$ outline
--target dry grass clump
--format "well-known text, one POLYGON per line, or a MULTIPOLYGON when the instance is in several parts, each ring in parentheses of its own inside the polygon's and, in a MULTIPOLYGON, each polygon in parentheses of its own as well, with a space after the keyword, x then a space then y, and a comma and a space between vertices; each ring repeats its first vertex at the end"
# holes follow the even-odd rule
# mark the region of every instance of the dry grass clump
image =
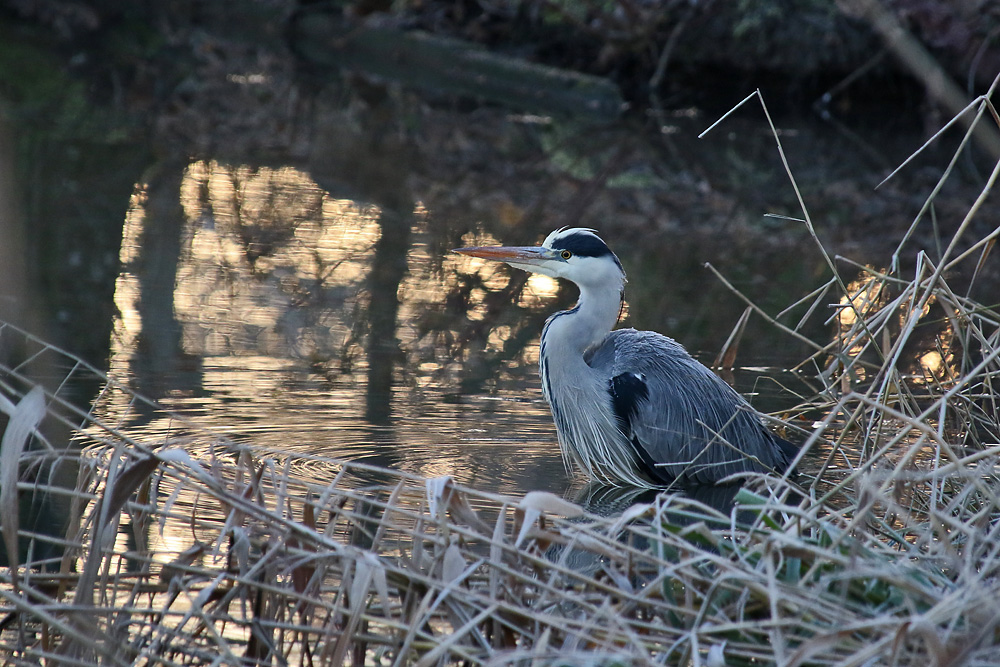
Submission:
POLYGON ((908 280, 892 262, 887 270, 850 266, 857 277, 845 280, 830 257, 833 279, 798 305, 806 313, 795 326, 772 320, 792 336, 834 296, 840 303, 830 323, 835 335, 806 362, 822 383, 816 395, 788 416, 791 423, 804 423, 803 474, 796 481, 758 476, 748 481, 732 514, 666 492, 615 517, 591 516, 572 503, 542 491, 511 498, 351 462, 272 451, 260 454, 198 430, 105 378, 91 366, 11 326, 0 324, 0 349, 17 350, 23 363, 0 368, 0 410, 6 417, 0 451, 0 522, 8 563, 0 572, 0 646, 5 664, 440 665, 995 664, 1000 644, 1000 444, 996 392, 1000 322, 994 310, 967 297, 999 231, 969 242, 964 237, 978 205, 935 260, 920 251, 908 280), (969 262, 962 291, 949 282, 969 262), (98 400, 81 408, 78 397, 96 395, 98 400), (144 438, 148 425, 160 436, 144 438))
MULTIPOLYGON (((952 493, 964 509, 937 507, 927 513, 967 528, 906 540, 886 522, 873 531, 868 508, 832 511, 821 502, 790 503, 787 483, 762 478, 740 494, 740 512, 730 516, 670 493, 609 519, 584 514, 578 506, 541 491, 516 500, 459 487, 446 478, 428 480, 351 463, 270 452, 266 458, 198 432, 109 382, 89 415, 66 402, 64 389, 96 373, 77 360, 58 390, 50 393, 17 390, 24 369, 5 369, 3 395, 10 398, 4 453, 15 435, 34 432, 36 449, 22 448, 18 492, 23 506, 36 494, 53 492, 60 531, 48 533, 26 526, 17 531, 21 564, 2 571, 0 641, 9 664, 370 664, 599 665, 762 662, 838 664, 892 656, 901 663, 917 664, 958 651, 989 656, 999 617, 991 570, 983 566, 997 541, 991 540, 993 507, 972 513, 973 492, 952 493), (137 420, 166 420, 173 437, 149 447, 125 434, 137 420), (44 434, 60 426, 74 429, 74 449, 58 451, 44 434), (314 482, 317 469, 329 474, 329 483, 314 482)), ((38 346, 31 359, 69 357, 6 325, 0 334, 38 346)), ((3 507, 4 528, 15 521, 3 507)))

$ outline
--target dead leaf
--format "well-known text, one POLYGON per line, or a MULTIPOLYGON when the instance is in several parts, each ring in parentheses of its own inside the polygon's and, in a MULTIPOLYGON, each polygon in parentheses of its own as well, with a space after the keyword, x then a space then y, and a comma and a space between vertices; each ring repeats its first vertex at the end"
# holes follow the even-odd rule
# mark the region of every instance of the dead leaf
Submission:
POLYGON ((44 418, 46 408, 44 390, 39 386, 35 386, 15 405, 5 398, 0 403, 0 410, 9 415, 9 420, 0 442, 0 523, 14 587, 18 587, 18 572, 19 562, 18 543, 19 521, 19 503, 17 491, 21 456, 32 434, 44 418))

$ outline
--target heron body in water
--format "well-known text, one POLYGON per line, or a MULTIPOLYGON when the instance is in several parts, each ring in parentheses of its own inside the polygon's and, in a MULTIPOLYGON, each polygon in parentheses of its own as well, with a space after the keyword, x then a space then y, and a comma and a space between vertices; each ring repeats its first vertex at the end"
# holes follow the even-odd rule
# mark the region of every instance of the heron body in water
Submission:
POLYGON ((579 299, 574 308, 552 314, 543 327, 540 348, 540 369, 543 392, 553 416, 563 457, 594 479, 610 484, 646 486, 715 484, 736 473, 785 471, 796 454, 796 447, 769 431, 758 414, 740 394, 672 339, 654 332, 625 329, 613 330, 620 316, 626 277, 620 261, 593 229, 563 228, 550 233, 540 247, 476 247, 455 249, 456 253, 504 262, 513 267, 571 281, 579 287, 579 299))

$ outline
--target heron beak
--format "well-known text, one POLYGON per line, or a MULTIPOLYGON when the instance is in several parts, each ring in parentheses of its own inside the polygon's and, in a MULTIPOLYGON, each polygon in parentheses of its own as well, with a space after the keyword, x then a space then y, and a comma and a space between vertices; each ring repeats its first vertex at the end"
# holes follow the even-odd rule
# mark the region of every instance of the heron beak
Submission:
POLYGON ((542 261, 553 259, 551 250, 541 247, 522 247, 494 246, 492 247, 477 247, 459 248, 452 251, 459 254, 513 264, 524 264, 535 265, 542 261))

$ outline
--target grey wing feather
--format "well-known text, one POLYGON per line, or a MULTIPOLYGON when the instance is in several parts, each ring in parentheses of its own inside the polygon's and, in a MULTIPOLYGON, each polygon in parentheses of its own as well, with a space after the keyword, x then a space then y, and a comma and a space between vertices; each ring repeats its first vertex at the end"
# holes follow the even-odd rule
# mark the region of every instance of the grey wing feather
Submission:
POLYGON ((690 356, 679 343, 657 333, 622 329, 613 332, 587 361, 592 367, 608 374, 609 382, 625 373, 630 378, 642 378, 646 388, 631 407, 625 427, 642 466, 656 466, 649 473, 653 479, 712 484, 734 473, 771 470, 782 471, 788 466, 790 445, 770 432, 746 400, 720 378, 690 356))

